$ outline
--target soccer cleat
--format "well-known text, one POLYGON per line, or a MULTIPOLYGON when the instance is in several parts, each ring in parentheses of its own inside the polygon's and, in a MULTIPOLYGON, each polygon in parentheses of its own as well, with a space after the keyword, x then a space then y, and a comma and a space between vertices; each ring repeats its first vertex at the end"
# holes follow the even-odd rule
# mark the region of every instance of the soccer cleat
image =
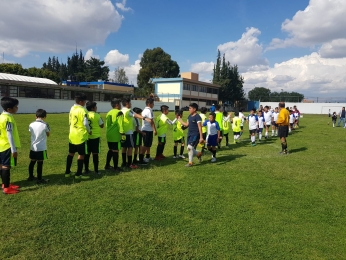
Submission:
POLYGON ((201 162, 202 162, 202 153, 200 152, 198 152, 197 157, 198 161, 201 162))
POLYGON ((32 181, 37 180, 37 178, 33 176, 29 176, 27 180, 28 181, 32 181))
POLYGON ((159 161, 163 160, 163 158, 159 156, 156 156, 154 160, 159 161))
POLYGON ((15 194, 19 192, 19 191, 10 187, 6 188, 3 188, 3 193, 6 194, 15 194))
POLYGON ((254 142, 252 142, 252 146, 256 146, 256 143, 254 142))
MULTIPOLYGON (((18 185, 16 185, 10 184, 9 188, 11 188, 17 190, 20 188, 18 185)), ((4 184, 2 184, 2 189, 4 189, 4 184)))
POLYGON ((187 158, 183 155, 179 155, 178 157, 182 159, 183 159, 187 158))
POLYGON ((178 156, 173 156, 174 159, 178 158, 178 156))
POLYGON ((137 165, 131 164, 129 167, 129 168, 134 169, 138 169, 139 167, 137 165))
POLYGON ((211 160, 211 162, 216 162, 216 158, 214 156, 211 160))
POLYGON ((45 184, 49 182, 49 179, 40 179, 42 180, 37 180, 37 182, 35 183, 40 184, 45 184))
POLYGON ((184 166, 186 167, 192 167, 193 165, 193 164, 189 162, 189 163, 184 166))

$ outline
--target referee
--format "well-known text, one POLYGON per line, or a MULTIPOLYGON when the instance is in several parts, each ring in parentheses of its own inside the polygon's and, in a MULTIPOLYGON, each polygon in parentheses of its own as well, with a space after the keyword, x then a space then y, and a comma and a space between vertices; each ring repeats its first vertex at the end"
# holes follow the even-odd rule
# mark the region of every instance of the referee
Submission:
POLYGON ((279 113, 278 118, 276 122, 278 126, 278 135, 279 135, 282 147, 282 151, 279 153, 284 155, 287 154, 288 154, 287 148, 287 144, 286 137, 288 136, 289 128, 289 111, 285 108, 285 104, 284 102, 280 102, 279 105, 279 113))

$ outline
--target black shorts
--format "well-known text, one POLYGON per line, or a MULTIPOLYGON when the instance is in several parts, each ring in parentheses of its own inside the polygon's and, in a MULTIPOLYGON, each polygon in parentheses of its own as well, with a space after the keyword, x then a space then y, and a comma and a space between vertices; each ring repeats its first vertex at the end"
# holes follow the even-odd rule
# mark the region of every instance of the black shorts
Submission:
POLYGON ((294 124, 295 123, 290 123, 290 127, 293 128, 294 124))
POLYGON ((183 136, 182 138, 178 140, 174 140, 175 145, 176 144, 181 143, 181 144, 185 144, 185 139, 183 136))
POLYGON ((150 147, 152 146, 153 138, 153 131, 144 131, 142 132, 146 134, 143 137, 143 146, 146 147, 150 147))
POLYGON ((96 138, 94 139, 89 139, 87 142, 89 155, 91 153, 96 154, 100 153, 100 138, 96 138))
POLYGON ((134 146, 137 147, 142 146, 142 135, 138 132, 134 132, 133 134, 133 138, 134 146))
POLYGON ((289 128, 288 126, 279 126, 278 129, 278 136, 281 138, 286 138, 288 136, 289 128))
POLYGON ((268 128, 269 129, 271 125, 270 124, 266 124, 266 128, 268 128))
POLYGON ((131 134, 127 134, 125 135, 126 139, 125 140, 121 142, 121 147, 124 148, 134 148, 133 135, 131 134))
POLYGON ((108 146, 109 150, 119 151, 119 149, 122 148, 118 145, 121 143, 117 142, 108 142, 108 146))
POLYGON ((32 160, 43 161, 43 160, 47 160, 48 158, 47 152, 46 150, 44 151, 34 151, 30 150, 29 158, 32 160))
POLYGON ((166 137, 158 137, 158 143, 162 143, 165 144, 166 142, 166 137))
POLYGON ((199 136, 195 135, 193 136, 188 136, 187 144, 192 146, 194 147, 198 145, 199 141, 199 136))
POLYGON ((88 154, 88 151, 87 142, 84 142, 84 143, 76 145, 77 144, 73 144, 69 143, 69 153, 78 153, 79 155, 83 155, 88 154))
POLYGON ((240 132, 233 132, 233 135, 240 135, 240 132))
POLYGON ((277 126, 276 122, 272 122, 272 126, 278 127, 277 126))
POLYGON ((8 149, 2 152, 0 152, 0 164, 4 166, 16 166, 17 164, 17 158, 13 158, 12 155, 11 148, 8 149))
POLYGON ((240 127, 242 131, 244 127, 242 126, 240 126, 240 127))
POLYGON ((258 129, 253 129, 248 131, 250 132, 248 133, 252 134, 256 134, 257 130, 258 129))

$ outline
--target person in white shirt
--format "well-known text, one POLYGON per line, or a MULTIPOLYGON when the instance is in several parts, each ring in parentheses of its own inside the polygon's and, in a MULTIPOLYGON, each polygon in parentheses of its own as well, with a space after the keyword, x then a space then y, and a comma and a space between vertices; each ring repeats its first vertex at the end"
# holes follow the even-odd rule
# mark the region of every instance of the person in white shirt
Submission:
POLYGON ((278 108, 277 106, 272 114, 272 138, 275 134, 275 136, 278 136, 278 125, 276 123, 277 120, 279 115, 278 108))
POLYGON ((259 142, 261 141, 262 137, 263 127, 264 129, 265 123, 265 119, 263 115, 262 116, 262 111, 258 111, 257 115, 258 119, 258 128, 257 130, 259 142))
POLYGON ((47 114, 45 110, 39 108, 36 112, 36 120, 29 125, 29 131, 31 134, 31 147, 29 156, 31 160, 29 166, 29 176, 28 181, 31 181, 37 179, 37 183, 40 184, 46 183, 50 180, 46 179, 42 179, 43 161, 47 159, 47 137, 50 133, 50 129, 48 124, 44 122, 47 114), (35 178, 33 173, 36 162, 37 162, 37 178, 35 178))
POLYGON ((295 116, 293 111, 292 110, 288 111, 290 112, 289 121, 289 132, 293 131, 291 130, 294 129, 295 116))
POLYGON ((265 135, 265 139, 269 138, 268 137, 268 135, 269 129, 272 123, 272 113, 267 105, 266 107, 265 105, 263 115, 265 122, 265 126, 266 130, 265 135))
POLYGON ((250 114, 247 119, 248 125, 249 123, 249 130, 251 137, 250 136, 251 140, 252 146, 256 146, 256 137, 255 135, 258 128, 259 122, 258 124, 258 119, 257 115, 255 115, 256 110, 254 107, 250 112, 250 114))
POLYGON ((246 118, 244 114, 242 109, 240 109, 239 112, 239 118, 241 119, 241 123, 240 128, 241 128, 240 135, 238 139, 239 140, 241 136, 242 135, 244 130, 243 131, 244 124, 244 120, 245 122, 246 118))

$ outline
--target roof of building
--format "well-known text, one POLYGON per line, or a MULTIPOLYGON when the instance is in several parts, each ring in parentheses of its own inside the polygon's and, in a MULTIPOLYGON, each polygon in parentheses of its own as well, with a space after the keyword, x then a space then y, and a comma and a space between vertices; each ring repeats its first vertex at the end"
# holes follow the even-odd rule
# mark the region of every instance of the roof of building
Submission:
POLYGON ((176 77, 178 78, 152 78, 151 81, 153 83, 162 83, 179 82, 186 82, 198 84, 206 86, 214 87, 219 88, 220 86, 218 85, 206 82, 200 81, 191 80, 191 79, 176 77))
POLYGON ((41 78, 25 76, 17 75, 14 74, 0 73, 0 80, 18 81, 23 82, 37 83, 44 84, 50 84, 57 85, 57 83, 49 79, 45 78, 41 78))
POLYGON ((118 83, 105 81, 88 82, 70 81, 64 81, 61 83, 68 85, 68 86, 71 85, 88 86, 89 85, 102 85, 104 84, 117 86, 130 87, 134 88, 134 85, 118 83))

